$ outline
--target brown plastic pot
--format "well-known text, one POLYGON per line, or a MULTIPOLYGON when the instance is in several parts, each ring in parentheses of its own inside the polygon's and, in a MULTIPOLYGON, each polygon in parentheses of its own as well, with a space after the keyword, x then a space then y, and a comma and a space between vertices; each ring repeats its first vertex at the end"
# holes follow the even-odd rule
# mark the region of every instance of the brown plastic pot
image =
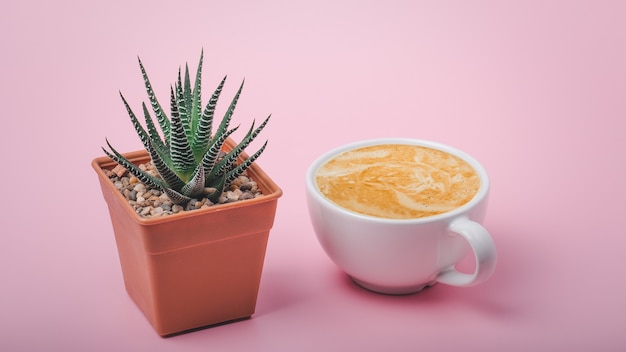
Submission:
MULTIPOLYGON (((269 232, 273 225, 278 198, 282 195, 282 191, 255 163, 248 169, 248 173, 261 189, 264 195, 258 198, 213 206, 207 209, 189 211, 157 218, 141 218, 102 170, 115 168, 116 163, 107 157, 93 159, 92 165, 98 175, 104 198, 108 206, 116 242, 126 290, 160 336, 176 334, 190 330, 251 317, 255 310, 269 232)), ((123 154, 132 162, 138 164, 150 160, 145 150, 123 154)), ((226 149, 233 148, 234 142, 228 139, 226 149)))

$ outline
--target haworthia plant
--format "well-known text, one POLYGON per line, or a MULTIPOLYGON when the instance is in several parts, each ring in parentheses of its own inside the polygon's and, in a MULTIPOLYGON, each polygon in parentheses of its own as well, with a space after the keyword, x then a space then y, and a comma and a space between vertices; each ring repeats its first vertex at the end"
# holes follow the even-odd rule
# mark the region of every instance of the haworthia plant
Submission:
POLYGON ((151 107, 159 127, 157 128, 146 104, 142 104, 145 121, 145 129, 120 91, 120 95, 136 131, 160 176, 155 177, 142 170, 123 156, 106 140, 109 150, 102 148, 107 155, 144 183, 161 189, 167 194, 174 204, 185 204, 191 200, 205 197, 216 203, 225 188, 251 166, 264 150, 267 143, 241 163, 237 163, 239 156, 268 123, 271 114, 256 129, 254 122, 241 142, 225 155, 220 155, 226 139, 240 127, 228 128, 243 87, 243 82, 236 93, 217 128, 212 135, 215 108, 225 83, 226 76, 219 84, 203 109, 201 99, 201 80, 203 57, 202 52, 192 88, 187 64, 182 79, 180 67, 177 81, 171 89, 170 98, 171 112, 169 118, 156 97, 145 69, 140 59, 139 64, 151 107))

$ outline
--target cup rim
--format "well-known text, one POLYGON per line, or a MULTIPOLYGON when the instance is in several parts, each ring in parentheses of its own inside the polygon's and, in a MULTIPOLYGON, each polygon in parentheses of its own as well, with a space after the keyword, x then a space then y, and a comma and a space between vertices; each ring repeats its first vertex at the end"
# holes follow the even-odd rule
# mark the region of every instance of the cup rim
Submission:
POLYGON ((451 219, 465 213, 483 200, 489 192, 490 184, 488 175, 484 167, 473 157, 467 153, 459 149, 443 143, 422 139, 386 137, 388 138, 379 138, 362 140, 341 145, 326 152, 317 157, 309 166, 306 173, 306 183, 307 193, 325 206, 352 217, 364 219, 371 222, 388 223, 397 223, 408 224, 436 222, 447 218, 451 219), (447 152, 459 157, 469 163, 479 175, 481 183, 477 193, 469 202, 453 210, 439 214, 420 218, 404 219, 394 219, 378 217, 359 213, 340 206, 323 196, 315 182, 315 174, 318 168, 331 158, 341 153, 362 147, 385 144, 399 144, 423 146, 447 152))

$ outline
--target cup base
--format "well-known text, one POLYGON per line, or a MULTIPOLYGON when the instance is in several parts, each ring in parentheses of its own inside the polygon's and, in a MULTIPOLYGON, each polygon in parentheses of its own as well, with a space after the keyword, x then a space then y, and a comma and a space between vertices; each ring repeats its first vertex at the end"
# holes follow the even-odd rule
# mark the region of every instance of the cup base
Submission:
POLYGON ((382 286, 361 281, 353 277, 350 277, 357 285, 367 290, 377 293, 389 295, 406 295, 415 294, 420 292, 427 288, 435 285, 438 281, 432 281, 428 283, 414 286, 392 287, 386 286, 382 286))

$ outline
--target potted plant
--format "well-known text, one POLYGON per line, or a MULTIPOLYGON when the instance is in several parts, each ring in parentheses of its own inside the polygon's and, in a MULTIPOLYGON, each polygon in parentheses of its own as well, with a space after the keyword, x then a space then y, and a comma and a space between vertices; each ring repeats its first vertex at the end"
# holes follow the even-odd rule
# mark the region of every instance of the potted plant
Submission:
POLYGON ((278 199, 283 192, 254 162, 264 150, 267 143, 249 157, 244 150, 267 124, 269 117, 255 129, 254 122, 240 143, 235 143, 229 136, 239 127, 229 128, 230 121, 243 87, 242 83, 216 130, 212 133, 215 108, 226 79, 221 80, 204 109, 201 104, 201 79, 203 55, 201 53, 193 88, 186 65, 183 80, 179 69, 177 81, 171 89, 171 113, 168 117, 155 95, 141 60, 139 64, 151 107, 158 123, 158 129, 145 103, 142 107, 145 118, 145 128, 139 121, 128 103, 120 93, 133 125, 145 148, 140 151, 120 153, 107 141, 108 149, 103 148, 106 155, 93 160, 92 165, 98 176, 103 195, 108 207, 113 228, 126 290, 160 336, 167 336, 206 326, 248 318, 254 313, 269 232, 273 224, 278 199))

